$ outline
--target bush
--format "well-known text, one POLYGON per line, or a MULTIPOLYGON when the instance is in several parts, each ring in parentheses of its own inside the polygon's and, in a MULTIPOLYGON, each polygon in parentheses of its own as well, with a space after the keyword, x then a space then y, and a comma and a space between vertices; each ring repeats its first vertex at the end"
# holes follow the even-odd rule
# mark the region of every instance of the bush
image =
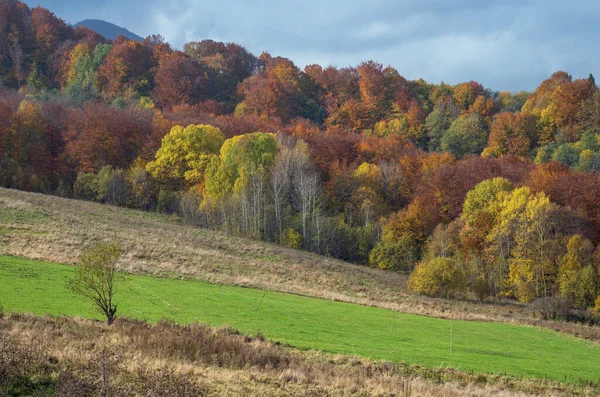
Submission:
POLYGON ((384 235, 382 241, 376 244, 369 256, 369 261, 371 265, 382 269, 395 270, 411 270, 419 255, 419 249, 417 243, 412 237, 403 235, 398 238, 388 235, 384 235))
POLYGON ((454 298, 460 295, 464 292, 466 286, 464 273, 458 264, 449 258, 437 257, 430 260, 422 262, 417 266, 411 275, 408 282, 408 288, 415 292, 433 297, 454 298))
POLYGON ((576 302, 578 307, 587 308, 594 305, 594 301, 598 295, 598 277, 595 270, 592 266, 587 266, 580 270, 578 280, 577 293, 576 291, 577 300, 576 302))
POLYGON ((600 297, 599 295, 595 301, 595 304, 593 309, 592 310, 595 314, 600 315, 600 297))
POLYGON ((532 310, 540 315, 544 320, 557 319, 565 319, 569 316, 570 310, 570 306, 568 300, 559 298, 549 297, 551 298, 540 298, 534 301, 531 305, 532 310))
POLYGON ((157 211, 162 213, 171 214, 177 213, 179 208, 179 200, 176 194, 170 190, 165 189, 161 189, 158 194, 157 199, 157 211))
POLYGON ((80 172, 73 186, 73 191, 75 198, 86 200, 92 200, 96 199, 97 193, 96 194, 97 176, 93 173, 88 173, 80 172))
POLYGON ((296 249, 300 249, 302 245, 302 238, 300 234, 292 228, 288 228, 282 233, 282 237, 283 243, 286 246, 290 248, 296 249))

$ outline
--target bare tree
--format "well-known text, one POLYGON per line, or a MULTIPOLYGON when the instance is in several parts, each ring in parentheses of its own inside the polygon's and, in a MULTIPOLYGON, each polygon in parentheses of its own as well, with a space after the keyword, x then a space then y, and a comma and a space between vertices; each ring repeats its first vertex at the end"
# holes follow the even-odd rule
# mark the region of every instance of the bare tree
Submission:
POLYGON ((271 175, 271 190, 275 215, 275 220, 280 241, 281 241, 283 229, 283 208, 286 200, 289 196, 292 157, 291 150, 285 146, 280 148, 280 150, 276 158, 271 175))
POLYGON ((106 317, 108 325, 112 324, 116 318, 117 306, 113 304, 113 300, 117 270, 116 264, 121 254, 121 250, 120 245, 101 243, 91 248, 86 250, 80 255, 75 277, 70 282, 70 287, 73 292, 85 298, 89 299, 98 310, 106 317))
POLYGON ((9 35, 9 37, 12 43, 9 50, 9 54, 12 60, 15 77, 17 78, 18 88, 19 90, 21 85, 21 80, 23 73, 23 56, 24 56, 22 48, 19 42, 18 33, 14 33, 9 35))

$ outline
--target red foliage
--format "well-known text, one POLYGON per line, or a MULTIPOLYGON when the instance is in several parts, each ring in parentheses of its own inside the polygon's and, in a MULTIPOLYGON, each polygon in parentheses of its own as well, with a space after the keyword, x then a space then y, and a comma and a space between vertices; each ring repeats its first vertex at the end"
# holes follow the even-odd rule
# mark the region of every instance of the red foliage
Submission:
POLYGON ((69 128, 65 131, 66 149, 66 155, 77 164, 77 170, 89 171, 98 169, 106 165, 123 168, 127 168, 140 154, 145 141, 151 134, 151 112, 130 109, 122 109, 107 105, 90 103, 79 109, 71 109, 69 116, 69 128))

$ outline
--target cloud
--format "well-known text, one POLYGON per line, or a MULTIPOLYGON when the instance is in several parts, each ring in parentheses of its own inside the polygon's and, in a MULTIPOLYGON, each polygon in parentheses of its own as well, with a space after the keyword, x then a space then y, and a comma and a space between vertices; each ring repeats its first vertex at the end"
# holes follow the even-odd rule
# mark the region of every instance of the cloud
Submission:
POLYGON ((239 43, 258 55, 265 49, 272 54, 288 57, 301 67, 313 63, 347 66, 371 59, 395 67, 404 76, 411 79, 423 78, 428 81, 455 83, 467 80, 478 80, 488 87, 499 90, 531 90, 556 70, 563 69, 581 78, 592 72, 600 72, 600 58, 595 49, 600 31, 597 21, 600 16, 600 2, 589 0, 504 0, 500 2, 485 0, 375 0, 368 2, 364 0, 296 0, 288 1, 266 0, 175 0, 167 2, 161 0, 118 2, 114 0, 90 3, 88 12, 101 13, 99 17, 124 26, 141 35, 160 33, 176 47, 181 48, 186 42, 207 39, 239 43), (128 8, 124 12, 122 3, 126 3, 128 8))

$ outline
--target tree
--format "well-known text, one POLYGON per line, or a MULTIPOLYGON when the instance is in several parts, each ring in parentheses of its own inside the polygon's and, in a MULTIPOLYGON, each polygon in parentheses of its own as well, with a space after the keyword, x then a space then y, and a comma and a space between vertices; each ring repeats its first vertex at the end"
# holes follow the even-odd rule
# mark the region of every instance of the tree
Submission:
POLYGON ((599 287, 599 280, 595 270, 592 266, 585 266, 579 273, 579 279, 576 297, 576 303, 579 307, 586 308, 590 307, 594 305, 594 300, 598 297, 599 287))
POLYGON ((169 107, 181 104, 194 104, 200 101, 208 98, 208 82, 204 75, 204 71, 202 65, 180 52, 173 52, 161 57, 155 76, 156 86, 152 93, 152 99, 159 107, 169 107))
POLYGON ((117 306, 113 302, 115 288, 115 284, 118 278, 117 269, 117 262, 121 255, 121 247, 117 244, 100 243, 83 251, 79 258, 79 262, 75 272, 75 277, 70 282, 70 289, 76 294, 88 299, 106 318, 108 325, 112 324, 116 318, 117 306))
POLYGON ((438 100, 433 111, 428 115, 425 121, 425 131, 428 142, 428 147, 429 151, 441 151, 441 140, 443 136, 450 127, 452 123, 460 115, 460 110, 453 99, 450 97, 443 97, 438 100))
POLYGON ((523 113, 516 114, 505 112, 496 116, 492 124, 487 148, 483 152, 482 156, 498 157, 509 154, 519 156, 528 156, 537 141, 537 118, 531 114, 523 113))
POLYGON ((204 182, 204 173, 209 164, 212 157, 217 155, 225 140, 224 136, 218 128, 208 125, 189 125, 188 127, 176 126, 163 138, 161 148, 156 152, 155 160, 147 164, 147 171, 154 177, 164 183, 180 187, 184 185, 190 187, 204 182))
POLYGON ((474 81, 462 83, 454 87, 453 94, 454 98, 464 111, 467 111, 475 102, 479 96, 485 96, 485 90, 481 84, 474 81))
POLYGON ((459 118, 453 122, 449 130, 442 136, 441 143, 442 150, 454 154, 457 158, 461 158, 469 154, 479 154, 485 147, 487 143, 487 133, 480 117, 476 114, 471 114, 459 118))

